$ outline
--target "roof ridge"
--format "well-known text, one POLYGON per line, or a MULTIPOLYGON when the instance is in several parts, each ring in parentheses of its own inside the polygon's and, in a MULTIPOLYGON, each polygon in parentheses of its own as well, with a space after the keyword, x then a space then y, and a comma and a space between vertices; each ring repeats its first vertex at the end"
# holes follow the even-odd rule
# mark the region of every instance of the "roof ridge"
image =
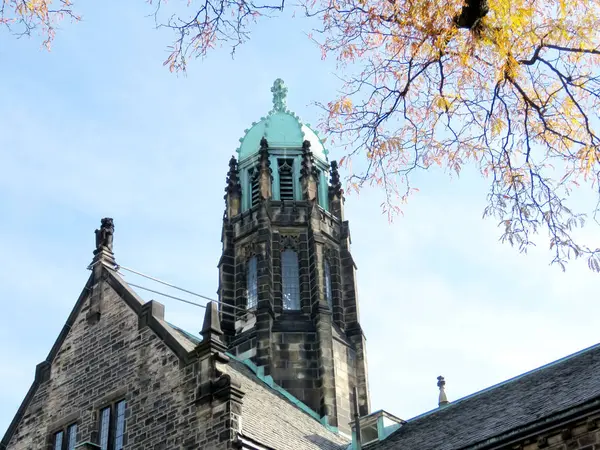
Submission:
POLYGON ((451 402, 443 408, 436 408, 416 416, 407 420, 410 423, 440 411, 446 411, 450 408, 465 401, 483 394, 505 385, 512 383, 533 374, 565 362, 571 359, 596 349, 600 348, 600 342, 591 346, 538 367, 483 389, 475 392, 451 402))

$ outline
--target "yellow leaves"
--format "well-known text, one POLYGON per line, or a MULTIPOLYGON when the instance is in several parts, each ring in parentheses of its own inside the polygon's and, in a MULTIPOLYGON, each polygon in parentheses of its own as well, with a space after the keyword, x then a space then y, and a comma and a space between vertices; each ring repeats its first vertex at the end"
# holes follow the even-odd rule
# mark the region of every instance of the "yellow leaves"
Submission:
POLYGON ((439 95, 434 98, 433 102, 433 106, 445 112, 449 110, 450 106, 450 102, 448 100, 445 96, 439 96, 439 95))
POLYGON ((581 172, 583 173, 585 179, 593 172, 598 171, 598 167, 594 167, 600 163, 600 148, 591 146, 586 146, 580 150, 577 154, 577 158, 579 162, 581 172))
POLYGON ((329 116, 333 117, 340 114, 347 114, 351 113, 353 109, 353 105, 351 99, 348 97, 344 97, 336 101, 328 104, 329 116))
POLYGON ((496 136, 500 135, 505 128, 506 127, 506 123, 503 119, 498 117, 494 117, 492 120, 491 125, 491 133, 492 137, 496 137, 496 136))

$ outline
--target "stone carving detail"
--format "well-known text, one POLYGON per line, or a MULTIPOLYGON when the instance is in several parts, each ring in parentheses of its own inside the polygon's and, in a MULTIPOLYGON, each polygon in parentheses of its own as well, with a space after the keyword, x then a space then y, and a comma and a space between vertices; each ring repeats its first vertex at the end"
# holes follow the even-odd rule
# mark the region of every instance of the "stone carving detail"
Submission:
POLYGON ((329 261, 331 265, 332 264, 337 260, 337 255, 338 257, 337 251, 333 248, 327 245, 324 249, 324 255, 325 259, 329 261))
POLYGON ((285 235, 287 236, 281 236, 281 250, 289 249, 297 251, 299 247, 299 237, 297 236, 285 235))
POLYGON ((112 252, 113 246, 114 225, 112 218, 102 218, 101 221, 101 225, 100 229, 95 229, 96 241, 96 249, 93 254, 96 254, 105 249, 112 252))
POLYGON ((256 242, 250 242, 242 247, 242 251, 241 252, 243 256, 244 259, 246 260, 254 256, 260 255, 261 251, 260 245, 256 242))

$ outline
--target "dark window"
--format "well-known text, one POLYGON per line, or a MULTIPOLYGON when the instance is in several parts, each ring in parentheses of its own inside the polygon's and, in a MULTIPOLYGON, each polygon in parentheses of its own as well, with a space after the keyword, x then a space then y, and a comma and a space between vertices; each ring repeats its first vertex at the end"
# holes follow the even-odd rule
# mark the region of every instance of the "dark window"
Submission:
POLYGON ((327 303, 330 309, 333 309, 332 286, 331 283, 331 273, 329 261, 325 260, 324 268, 325 270, 325 295, 327 303))
POLYGON ((77 424, 71 424, 64 429, 54 433, 52 440, 52 450, 73 450, 76 444, 77 430, 77 424))
POLYGON ((282 288, 283 308, 286 310, 300 310, 299 276, 297 252, 286 248, 281 254, 282 278, 282 288))
POLYGON ((293 166, 293 160, 289 159, 282 159, 278 160, 278 164, 280 188, 280 200, 286 200, 284 201, 294 200, 294 189, 293 166))
POLYGON ((99 445, 102 450, 123 450, 123 438, 125 431, 125 400, 120 401, 103 409, 100 411, 99 434, 99 445))
POLYGON ((249 258, 247 269, 247 308, 250 309, 257 307, 257 260, 256 256, 249 258))

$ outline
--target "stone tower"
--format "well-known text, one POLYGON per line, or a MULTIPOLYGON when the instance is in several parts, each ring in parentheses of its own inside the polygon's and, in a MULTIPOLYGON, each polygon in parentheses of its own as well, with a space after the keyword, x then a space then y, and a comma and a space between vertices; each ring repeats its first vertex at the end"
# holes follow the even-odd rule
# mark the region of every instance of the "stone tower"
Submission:
POLYGON ((319 414, 332 426, 349 433, 354 413, 354 388, 358 394, 359 415, 370 413, 365 340, 360 324, 355 279, 355 264, 351 255, 349 227, 343 216, 343 195, 336 162, 328 163, 327 152, 317 133, 286 108, 286 88, 279 78, 273 85, 273 109, 245 132, 236 158, 230 159, 225 199, 226 203, 222 235, 223 250, 219 265, 220 280, 218 293, 221 304, 221 323, 229 351, 243 359, 250 359, 278 384, 319 414))

